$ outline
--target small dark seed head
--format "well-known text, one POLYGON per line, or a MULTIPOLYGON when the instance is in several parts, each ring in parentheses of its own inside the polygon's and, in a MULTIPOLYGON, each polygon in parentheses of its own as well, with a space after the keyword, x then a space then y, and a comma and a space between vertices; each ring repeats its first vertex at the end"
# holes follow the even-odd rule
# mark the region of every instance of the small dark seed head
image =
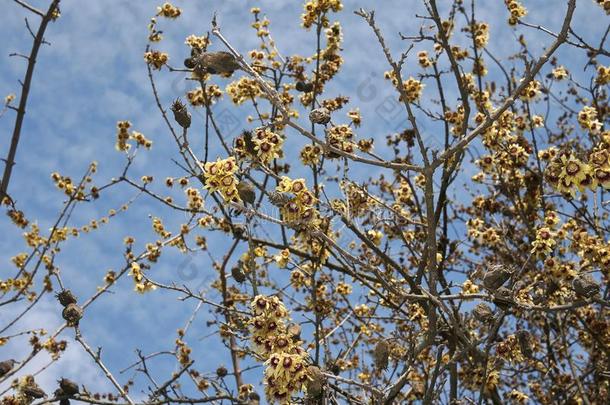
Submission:
POLYGON ((223 366, 219 366, 221 367, 217 368, 216 373, 218 377, 223 378, 228 374, 228 370, 223 366))
POLYGON ((61 305, 65 307, 70 304, 75 304, 77 303, 77 299, 70 290, 66 289, 56 294, 56 296, 61 305))
POLYGON ((76 304, 72 303, 65 307, 62 313, 62 317, 66 320, 69 326, 77 326, 79 322, 83 315, 83 310, 76 304))

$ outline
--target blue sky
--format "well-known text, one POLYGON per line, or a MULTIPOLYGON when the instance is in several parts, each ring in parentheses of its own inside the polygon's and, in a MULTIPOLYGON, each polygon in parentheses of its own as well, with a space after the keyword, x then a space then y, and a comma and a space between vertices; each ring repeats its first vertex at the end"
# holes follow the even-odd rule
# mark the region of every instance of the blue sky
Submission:
MULTIPOLYGON (((92 160, 100 164, 95 180, 100 184, 119 174, 125 158, 114 150, 116 121, 126 120, 155 143, 151 152, 139 153, 131 175, 136 180, 143 174, 153 174, 159 184, 166 176, 181 176, 180 170, 170 162, 177 154, 155 106, 142 57, 147 40, 147 24, 160 2, 115 0, 96 2, 64 0, 61 19, 49 26, 46 38, 52 44, 40 52, 10 191, 21 209, 43 229, 49 229, 64 199, 49 179, 52 171, 78 178, 92 160)), ((388 69, 367 25, 351 12, 360 7, 376 9, 377 20, 396 56, 405 46, 396 33, 415 34, 421 22, 413 14, 425 14, 420 0, 378 2, 345 0, 343 12, 330 17, 341 21, 344 28, 344 68, 327 91, 328 97, 344 94, 352 97, 351 107, 360 106, 364 124, 357 134, 362 137, 376 137, 381 147, 385 134, 404 127, 402 118, 379 114, 381 104, 393 91, 383 80, 383 71, 388 69)), ((155 291, 154 298, 135 295, 131 279, 123 279, 110 295, 96 302, 82 323, 83 334, 92 346, 104 346, 103 357, 115 373, 135 360, 135 347, 147 352, 171 348, 176 329, 184 325, 195 305, 193 301, 177 305, 176 295, 155 291)), ((251 24, 250 7, 259 6, 271 21, 271 32, 283 55, 315 53, 314 33, 300 28, 301 2, 272 0, 262 1, 183 1, 173 3, 183 9, 183 15, 175 21, 160 20, 165 39, 156 48, 169 52, 172 64, 179 65, 188 51, 183 39, 190 34, 203 35, 210 28, 211 15, 216 10, 224 35, 243 53, 259 46, 251 24)), ((100 230, 65 244, 58 261, 64 281, 83 298, 92 295, 107 270, 122 266, 122 238, 127 235, 137 235, 138 250, 153 237, 149 215, 162 217, 170 230, 186 218, 142 196, 126 213, 121 213, 100 230)), ((31 42, 23 20, 27 16, 34 27, 38 20, 10 0, 3 3, 0 23, 0 97, 16 92, 26 67, 22 59, 8 56, 11 52, 29 53, 31 42)), ((79 347, 71 344, 64 358, 37 379, 49 392, 60 375, 76 378, 93 389, 109 389, 109 385, 79 347)), ((514 32, 504 24, 507 14, 502 0, 480 2, 478 18, 492 23, 490 46, 499 56, 509 55, 515 48, 514 32)), ((109 208, 117 208, 135 194, 134 190, 119 186, 94 203, 78 206, 71 223, 77 226, 105 216, 109 208)), ((13 274, 10 258, 25 248, 20 231, 0 216, 0 280, 13 274)), ((563 1, 523 1, 531 13, 526 19, 558 32, 564 12, 563 1)), ((50 332, 61 323, 60 308, 50 296, 25 317, 19 329, 44 326, 50 332)), ((207 332, 203 323, 210 315, 203 309, 189 342, 207 356, 198 363, 229 364, 213 338, 198 342, 207 332)), ((580 1, 573 21, 585 39, 600 36, 595 20, 605 17, 592 0, 580 1)), ((173 282, 184 258, 168 250, 150 275, 164 282, 173 282)), ((166 105, 191 87, 165 71, 156 76, 161 96, 166 105)), ((209 280, 209 258, 201 255, 192 258, 194 276, 182 270, 182 281, 196 287, 209 280)), ((10 111, 0 119, 0 152, 5 157, 15 115, 10 111)), ((535 53, 551 42, 549 36, 523 29, 535 53)), ((15 342, 0 348, 0 359, 23 356, 24 343, 15 342)), ((231 111, 244 124, 248 108, 233 109, 228 99, 215 106, 215 112, 231 111)), ((219 259, 226 239, 211 239, 211 251, 219 259)), ((566 60, 566 67, 574 73, 583 69, 582 61, 566 60)), ((405 76, 419 71, 413 57, 406 64, 405 76)), ((0 322, 3 326, 10 316, 4 308, 0 312, 0 322)), ((260 380, 260 369, 246 378, 253 382, 260 380)), ((194 114, 194 128, 201 128, 201 115, 194 114)), ((434 135, 434 127, 422 122, 430 137, 434 135)), ((364 179, 371 173, 356 169, 354 173, 364 179)), ((33 364, 38 367, 47 361, 43 354, 33 364)), ((32 1, 37 7, 46 8, 46 1, 32 1)), ((163 363, 165 375, 174 365, 163 363)), ((217 79, 223 89, 229 81, 217 79)), ((72 343, 70 330, 63 337, 72 343)), ((216 40, 211 49, 222 49, 216 40)), ((450 94, 451 105, 455 105, 455 94, 450 94)), ((195 151, 202 144, 194 138, 195 151)), ((130 374, 119 375, 123 383, 130 374)))

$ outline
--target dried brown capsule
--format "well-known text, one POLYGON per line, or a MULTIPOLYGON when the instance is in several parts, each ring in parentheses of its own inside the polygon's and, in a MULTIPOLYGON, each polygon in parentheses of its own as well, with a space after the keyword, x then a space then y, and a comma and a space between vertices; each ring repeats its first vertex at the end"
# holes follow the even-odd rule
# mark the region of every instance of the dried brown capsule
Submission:
POLYGON ((246 274, 242 271, 241 266, 235 266, 231 269, 231 273, 235 281, 239 283, 243 283, 246 279, 246 274))
POLYGON ((228 370, 223 366, 221 366, 217 368, 216 373, 218 377, 223 378, 228 374, 228 370))
POLYGON ((295 86, 296 90, 300 92, 306 92, 304 93, 311 92, 312 92, 314 87, 312 83, 300 81, 298 81, 295 86))
POLYGON ((576 277, 572 282, 572 286, 574 290, 577 295, 586 298, 590 298, 598 294, 600 290, 600 286, 590 274, 583 274, 576 277))
POLYGON ((79 393, 79 387, 77 383, 66 378, 62 378, 59 382, 58 380, 61 391, 66 395, 70 396, 75 395, 79 393))
POLYGON ((67 306, 63 309, 62 316, 64 320, 66 320, 69 326, 77 326, 79 322, 83 315, 83 310, 77 304, 72 303, 67 306))
POLYGON ((502 265, 492 265, 483 277, 483 285, 488 289, 494 291, 501 287, 507 281, 508 281, 513 273, 513 271, 502 265))
POLYGON ((70 304, 75 304, 77 303, 77 299, 70 290, 66 289, 56 294, 56 296, 61 305, 65 307, 69 305, 70 304))
POLYGON ((376 345, 373 351, 373 355, 374 363, 376 368, 385 370, 387 368, 389 359, 389 354, 390 348, 388 343, 384 340, 380 340, 376 345))
POLYGON ((517 338, 519 345, 521 353, 525 356, 529 358, 533 357, 533 351, 530 332, 526 330, 520 330, 515 333, 517 338))
POLYGON ((176 99, 173 103, 171 109, 174 115, 175 120, 182 128, 186 129, 190 127, 191 123, 191 116, 187 109, 186 105, 182 103, 180 99, 176 99))
POLYGON ((238 194, 242 201, 246 204, 254 205, 256 199, 256 195, 254 186, 249 181, 241 180, 237 186, 238 194))
POLYGON ((474 318, 481 322, 487 322, 492 319, 494 314, 492 310, 487 304, 483 303, 478 303, 475 307, 472 312, 472 314, 474 318))
POLYGON ((2 377, 8 373, 13 369, 14 365, 17 362, 13 359, 9 359, 4 361, 0 362, 0 377, 2 377))
POLYGON ((316 399, 320 398, 323 392, 323 387, 325 382, 325 378, 323 374, 317 366, 311 365, 307 369, 307 374, 309 378, 305 383, 307 392, 307 397, 316 399))
POLYGON ((329 123, 330 121, 331 116, 330 115, 330 111, 326 108, 319 108, 311 111, 309 115, 309 118, 312 123, 317 124, 325 125, 329 123))
POLYGON ((201 54, 198 58, 198 64, 210 74, 230 74, 241 68, 235 57, 229 52, 220 51, 218 52, 210 52, 201 54))

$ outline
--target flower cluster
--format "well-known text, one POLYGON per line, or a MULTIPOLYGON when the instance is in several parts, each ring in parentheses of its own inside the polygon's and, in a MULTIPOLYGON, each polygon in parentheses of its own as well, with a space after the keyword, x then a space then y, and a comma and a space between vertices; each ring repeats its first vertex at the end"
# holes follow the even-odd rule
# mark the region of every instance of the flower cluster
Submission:
POLYGON ((251 139, 256 155, 264 164, 270 164, 274 159, 283 157, 283 152, 282 147, 284 140, 282 136, 273 132, 268 128, 261 127, 254 130, 251 139))
MULTIPOLYGON (((601 65, 597 67, 597 72, 596 83, 603 85, 610 83, 610 67, 602 66, 601 65)), ((608 4, 610 4, 610 0, 608 0, 608 4)))
POLYGON ((302 22, 303 27, 309 28, 315 23, 316 23, 319 16, 323 16, 323 25, 327 24, 328 21, 325 15, 330 11, 336 12, 340 11, 343 7, 341 0, 311 0, 306 2, 304 6, 304 12, 301 16, 302 22))
POLYGON ((142 294, 146 292, 155 290, 156 286, 149 281, 144 279, 143 273, 140 265, 136 262, 132 262, 130 268, 129 275, 133 278, 135 285, 134 290, 139 293, 142 294))
POLYGON ((178 8, 167 2, 161 6, 157 7, 157 15, 160 16, 168 18, 174 19, 180 16, 182 11, 178 8))
POLYGON ((205 91, 200 87, 194 90, 187 92, 187 98, 190 104, 194 106, 211 106, 214 102, 222 96, 222 92, 219 86, 214 84, 206 86, 205 91))
POLYGON ((564 80, 564 79, 568 77, 568 73, 567 69, 563 66, 559 66, 554 69, 553 70, 551 74, 554 79, 558 81, 564 80))
MULTIPOLYGON (((402 93, 406 96, 406 100, 411 103, 418 101, 421 96, 423 89, 424 85, 419 80, 409 77, 410 78, 403 82, 403 88, 399 100, 404 102, 402 93)), ((399 83, 398 79, 393 71, 388 71, 384 73, 384 77, 392 82, 395 87, 398 87, 399 83)))
POLYGON ((489 38, 489 25, 484 22, 473 22, 469 28, 469 30, 473 38, 476 48, 479 49, 483 48, 487 45, 489 38))
POLYGON ((287 177, 282 177, 282 179, 277 187, 277 191, 281 193, 290 193, 294 196, 287 200, 280 208, 283 217, 287 222, 300 224, 309 223, 317 218, 318 214, 316 209, 313 207, 316 201, 314 195, 307 189, 304 179, 299 179, 293 180, 287 177))
POLYGON ((169 58, 167 53, 162 52, 154 50, 152 51, 145 52, 144 56, 145 62, 149 65, 154 69, 160 70, 168 61, 169 58))
POLYGON ((202 51, 205 51, 210 42, 209 38, 206 36, 202 36, 190 35, 185 39, 185 44, 194 49, 202 51))
POLYGON ((532 243, 532 248, 531 253, 535 255, 540 258, 544 258, 545 257, 552 252, 557 243, 554 237, 554 232, 550 228, 546 227, 540 227, 536 232, 536 239, 532 243))
POLYGON ((578 113, 578 121, 582 129, 585 129, 589 131, 593 134, 598 134, 602 128, 602 124, 597 118, 597 112, 595 108, 590 106, 586 106, 578 113))
POLYGON ((131 126, 131 123, 128 121, 119 121, 117 124, 117 141, 114 147, 119 151, 128 151, 131 146, 128 142, 130 139, 135 140, 138 146, 142 146, 146 148, 146 149, 150 149, 152 145, 152 141, 148 139, 141 133, 136 131, 132 131, 130 135, 128 130, 131 126))
POLYGON ((430 67, 432 64, 432 62, 429 57, 427 51, 421 51, 417 54, 418 58, 418 62, 421 67, 426 68, 430 67))
POLYGON ((300 157, 301 161, 304 165, 313 166, 317 166, 320 162, 321 158, 322 150, 318 145, 307 144, 300 152, 300 157))
POLYGON ((308 365, 308 354, 302 349, 298 336, 293 334, 289 325, 289 313, 283 304, 277 296, 269 296, 257 295, 251 304, 253 316, 249 323, 251 327, 251 339, 254 351, 265 361, 265 390, 269 402, 274 403, 278 401, 283 404, 289 403, 291 395, 298 391, 302 390, 304 385, 309 379, 307 371, 308 365))
POLYGON ((231 100, 238 105, 242 104, 246 101, 253 100, 262 94, 261 88, 257 82, 253 79, 246 77, 241 77, 241 78, 227 85, 226 89, 227 93, 231 96, 231 100))
POLYGON ((211 193, 218 191, 225 201, 232 201, 236 202, 241 201, 237 189, 237 181, 235 174, 238 168, 234 157, 230 157, 223 160, 217 158, 216 162, 207 162, 204 167, 205 175, 205 188, 209 189, 211 193))
MULTIPOLYGON (((351 154, 354 152, 356 145, 353 141, 353 132, 350 126, 343 124, 330 127, 326 131, 326 139, 329 145, 335 148, 351 154)), ((335 158, 340 157, 336 153, 329 152, 327 158, 335 158)))
POLYGON ((525 87, 522 91, 520 95, 520 98, 525 101, 530 101, 535 99, 540 93, 540 83, 536 80, 531 80, 525 87))
POLYGON ((508 20, 509 25, 516 25, 520 18, 524 17, 527 13, 527 9, 517 0, 505 0, 505 3, 511 15, 508 20))
POLYGON ((196 188, 190 187, 185 190, 185 192, 187 196, 189 209, 193 210, 194 211, 198 211, 203 208, 204 202, 204 201, 199 192, 196 188))

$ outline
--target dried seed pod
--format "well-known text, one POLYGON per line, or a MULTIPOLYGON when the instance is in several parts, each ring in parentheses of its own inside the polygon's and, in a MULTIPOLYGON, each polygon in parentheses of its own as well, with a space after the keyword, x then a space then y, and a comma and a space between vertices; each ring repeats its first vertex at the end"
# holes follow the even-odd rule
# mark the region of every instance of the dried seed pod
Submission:
POLYGON ((475 307, 472 312, 472 314, 474 318, 481 322, 487 322, 492 319, 494 314, 493 311, 487 304, 483 303, 478 303, 475 307))
POLYGON ((70 400, 67 398, 63 398, 59 401, 59 405, 70 405, 70 400))
POLYGON ((251 392, 248 396, 248 400, 247 404, 250 405, 259 405, 260 403, 260 396, 259 394, 255 392, 251 392))
POLYGON ((171 109, 174 115, 175 120, 182 128, 186 129, 190 127, 191 123, 191 116, 187 109, 186 105, 182 103, 180 99, 176 99, 173 103, 171 109))
POLYGON ((30 398, 37 399, 41 398, 46 397, 46 393, 35 383, 31 383, 21 388, 21 392, 25 395, 30 398))
POLYGON ((387 368, 389 359, 389 354, 390 348, 388 343, 384 340, 380 340, 376 345, 373 351, 374 364, 377 369, 381 369, 385 370, 387 368))
POLYGON ((322 107, 322 108, 315 109, 310 112, 309 117, 310 121, 315 124, 319 124, 324 125, 328 124, 330 121, 331 116, 330 115, 330 111, 326 108, 322 107))
POLYGON ((512 295, 511 291, 505 287, 500 287, 495 291, 493 302, 500 308, 505 310, 509 308, 513 304, 512 295))
POLYGON ((278 207, 282 207, 292 200, 292 198, 288 195, 287 194, 275 191, 271 191, 268 195, 270 203, 278 207))
POLYGON ((229 52, 220 51, 218 52, 210 52, 201 54, 198 58, 198 64, 210 74, 230 74, 241 68, 235 57, 229 52))
POLYGON ((248 182, 249 181, 241 180, 237 186, 238 194, 242 201, 246 204, 254 205, 255 199, 256 201, 256 196, 255 189, 252 183, 248 182))
POLYGON ((70 396, 75 395, 79 393, 79 387, 77 383, 66 378, 62 378, 62 379, 58 381, 61 391, 66 395, 70 396))
POLYGON ((223 378, 228 374, 228 370, 223 366, 221 366, 217 368, 216 373, 218 377, 223 378))
POLYGON ((600 286, 590 274, 583 274, 576 277, 572 282, 572 286, 574 290, 577 295, 586 298, 590 298, 598 294, 600 290, 600 286))
POLYGON ((64 320, 66 320, 69 326, 77 326, 79 322, 83 315, 83 309, 76 304, 72 303, 67 306, 63 309, 62 316, 64 320))
POLYGON ((325 382, 325 378, 323 374, 317 366, 311 365, 307 369, 307 374, 309 378, 305 383, 307 392, 307 397, 315 399, 320 398, 323 392, 323 387, 325 382))
POLYGON ((531 358, 533 355, 533 351, 530 332, 522 329, 517 331, 515 335, 516 335, 519 345, 521 353, 526 357, 531 358))
POLYGON ((235 266, 231 269, 231 273, 235 281, 239 283, 243 283, 246 279, 246 274, 242 271, 241 266, 235 266))
POLYGON ((494 291, 501 287, 507 281, 508 281, 513 273, 513 271, 502 265, 492 265, 483 277, 483 285, 488 289, 494 291))
POLYGON ((75 304, 77 303, 77 299, 70 290, 66 289, 56 294, 56 297, 62 306, 66 307, 70 304, 75 304))
POLYGON ((312 92, 314 87, 312 83, 308 82, 298 81, 295 86, 295 87, 297 91, 306 93, 308 92, 312 92))
POLYGON ((17 362, 13 359, 9 359, 4 361, 0 362, 0 377, 2 377, 8 373, 13 369, 14 365, 17 362))

